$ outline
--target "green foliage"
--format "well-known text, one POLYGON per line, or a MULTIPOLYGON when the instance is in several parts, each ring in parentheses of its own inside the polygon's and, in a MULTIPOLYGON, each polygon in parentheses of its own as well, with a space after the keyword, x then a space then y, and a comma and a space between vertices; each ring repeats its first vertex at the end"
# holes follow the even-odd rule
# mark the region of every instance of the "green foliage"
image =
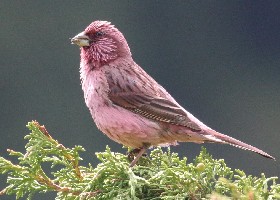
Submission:
POLYGON ((241 170, 233 170, 226 166, 224 159, 217 160, 207 153, 205 148, 202 148, 201 152, 193 162, 187 164, 187 158, 180 159, 176 153, 172 153, 169 148, 166 153, 160 148, 156 148, 147 156, 142 157, 134 168, 130 168, 127 155, 112 152, 108 146, 104 152, 95 153, 100 162, 96 167, 79 165, 79 152, 85 151, 80 145, 70 149, 65 147, 52 138, 43 125, 42 127, 36 121, 29 122, 27 126, 32 132, 24 138, 28 140, 25 154, 18 152, 8 150, 11 156, 16 156, 19 160, 18 164, 14 164, 10 161, 0 156, 0 174, 8 173, 7 187, 0 192, 0 195, 10 195, 15 194, 17 199, 24 197, 30 200, 34 194, 38 192, 43 192, 56 191, 57 195, 56 199, 59 200, 65 199, 69 200, 88 199, 151 199, 156 200, 163 199, 167 200, 180 199, 196 200, 197 199, 242 199, 246 200, 265 199, 280 199, 280 185, 276 183, 277 177, 266 178, 263 173, 260 178, 248 176, 241 170), (48 176, 43 169, 46 163, 51 164, 52 174, 48 176))

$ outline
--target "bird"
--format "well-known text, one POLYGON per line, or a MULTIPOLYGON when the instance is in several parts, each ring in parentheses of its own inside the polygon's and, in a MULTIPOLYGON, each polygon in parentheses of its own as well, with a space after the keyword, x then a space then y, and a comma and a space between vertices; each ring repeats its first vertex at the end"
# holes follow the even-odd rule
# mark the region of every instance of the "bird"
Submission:
POLYGON ((218 132, 204 124, 181 106, 171 95, 133 60, 131 51, 123 34, 110 22, 97 20, 88 25, 83 31, 71 39, 71 43, 80 46, 80 76, 85 102, 98 129, 114 141, 128 147, 134 149, 137 153, 130 164, 132 168, 149 147, 176 145, 180 142, 211 143, 228 144, 236 147, 254 152, 271 159, 276 159, 262 150, 226 135, 218 132))

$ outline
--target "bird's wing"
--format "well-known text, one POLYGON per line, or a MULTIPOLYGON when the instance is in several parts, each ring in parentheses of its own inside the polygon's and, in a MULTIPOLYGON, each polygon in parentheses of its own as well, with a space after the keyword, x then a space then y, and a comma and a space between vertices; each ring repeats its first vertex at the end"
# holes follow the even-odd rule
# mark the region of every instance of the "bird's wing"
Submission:
MULTIPOLYGON (((139 84, 143 79, 137 81, 137 75, 133 80, 124 74, 121 75, 125 80, 121 82, 113 78, 111 74, 107 79, 110 91, 108 96, 112 103, 119 106, 131 111, 144 117, 155 121, 178 125, 187 127, 194 131, 201 131, 200 126, 191 120, 189 118, 184 110, 165 95, 161 95, 158 93, 164 93, 164 91, 159 92, 147 85, 150 79, 155 82, 150 85, 157 84, 154 80, 148 78, 145 83, 147 87, 145 89, 143 83, 139 84), (148 86, 149 88, 147 91, 148 86)), ((116 70, 114 73, 118 73, 116 70)), ((162 87, 158 85, 160 88, 162 87)))
POLYGON ((187 115, 182 109, 172 102, 166 99, 162 98, 155 98, 141 94, 115 94, 113 95, 109 95, 110 100, 115 104, 122 107, 127 109, 133 112, 141 115, 147 118, 157 121, 184 126, 189 128, 195 131, 201 131, 200 127, 189 119, 187 115))

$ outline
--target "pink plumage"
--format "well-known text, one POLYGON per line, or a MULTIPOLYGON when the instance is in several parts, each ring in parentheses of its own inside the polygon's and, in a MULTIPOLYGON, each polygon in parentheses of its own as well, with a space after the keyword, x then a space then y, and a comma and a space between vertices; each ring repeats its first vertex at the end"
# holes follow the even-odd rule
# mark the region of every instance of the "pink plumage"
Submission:
POLYGON ((259 149, 228 136, 217 132, 207 126, 200 121, 178 104, 173 97, 138 65, 134 62, 128 45, 122 33, 109 22, 103 21, 94 21, 81 33, 71 39, 71 42, 80 46, 81 51, 80 75, 86 104, 89 109, 94 121, 99 129, 114 141, 133 148, 140 149, 139 153, 130 165, 133 166, 148 147, 152 146, 176 144, 178 142, 190 142, 201 143, 208 142, 225 144, 229 144, 237 147, 255 152, 265 157, 273 159, 275 158, 259 149))

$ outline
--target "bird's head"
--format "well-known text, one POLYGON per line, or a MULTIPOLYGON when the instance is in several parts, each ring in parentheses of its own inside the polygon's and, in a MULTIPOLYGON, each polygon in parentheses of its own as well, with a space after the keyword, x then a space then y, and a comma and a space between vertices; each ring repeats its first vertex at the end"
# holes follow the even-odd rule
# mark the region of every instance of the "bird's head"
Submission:
POLYGON ((96 67, 106 64, 120 57, 124 57, 131 56, 131 53, 127 43, 122 33, 109 22, 105 21, 94 21, 82 32, 77 35, 71 39, 71 43, 77 45, 81 47, 81 58, 88 63, 92 63, 96 67))

